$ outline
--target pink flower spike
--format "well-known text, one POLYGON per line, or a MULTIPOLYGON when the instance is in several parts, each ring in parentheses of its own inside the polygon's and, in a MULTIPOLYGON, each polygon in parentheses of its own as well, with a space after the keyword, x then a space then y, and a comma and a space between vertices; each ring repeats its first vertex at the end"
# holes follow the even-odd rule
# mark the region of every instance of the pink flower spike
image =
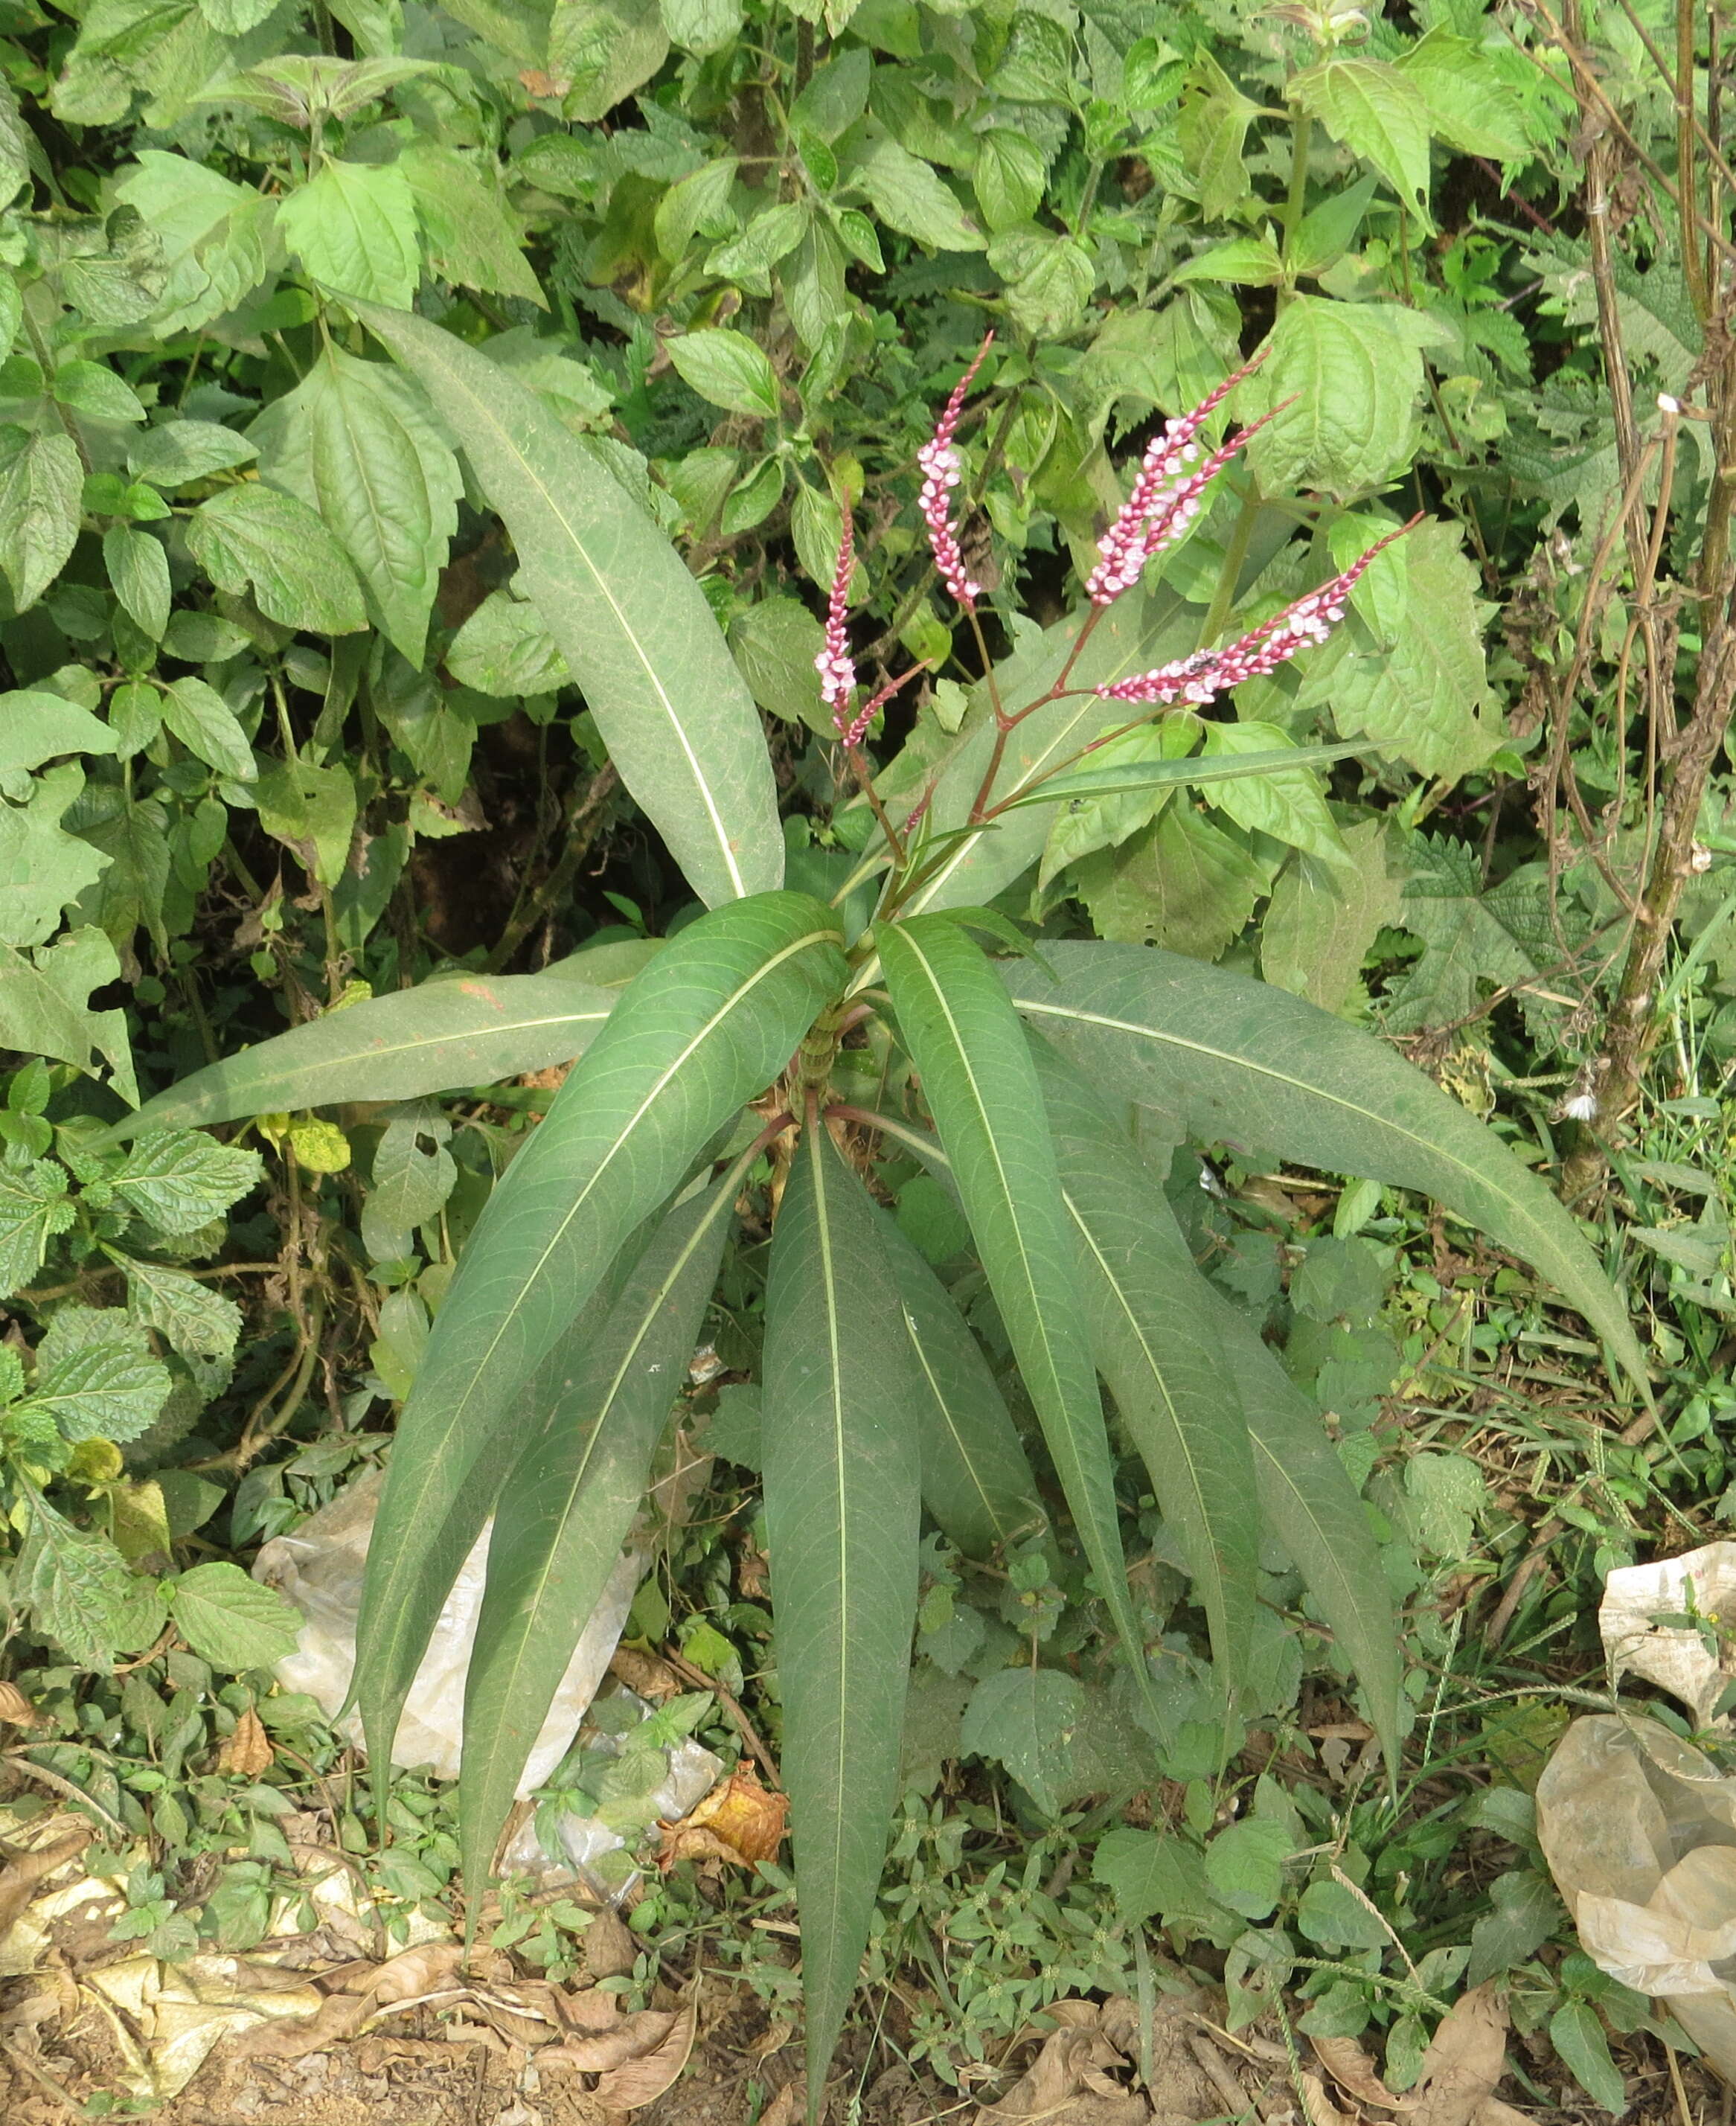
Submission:
POLYGON ((951 595, 967 611, 972 611, 983 588, 969 577, 950 518, 950 493, 961 477, 960 461, 953 440, 968 391, 995 338, 991 329, 951 394, 931 440, 918 452, 918 462, 925 476, 918 500, 936 568, 951 595))
POLYGON ((853 570, 853 518, 847 507, 843 512, 840 548, 831 590, 823 648, 814 659, 823 702, 833 711, 834 726, 842 734, 848 721, 845 706, 857 685, 855 667, 848 650, 847 625, 848 593, 853 570))
POLYGON ((1349 595, 1377 555, 1422 521, 1420 513, 1374 544, 1343 572, 1222 650, 1197 651, 1190 656, 1120 682, 1101 685, 1094 690, 1100 697, 1129 702, 1168 703, 1180 700, 1202 705, 1220 692, 1271 672, 1304 647, 1323 644, 1343 617, 1349 595))
POLYGON ((913 679, 928 669, 927 664, 919 664, 880 688, 861 711, 847 728, 841 729, 842 740, 847 750, 860 745, 875 717, 888 702, 913 679))
POLYGON ((1087 583, 1087 596, 1094 605, 1107 605, 1137 582, 1148 560, 1178 541, 1196 515, 1205 489, 1229 459, 1272 413, 1269 413, 1214 453, 1197 472, 1189 473, 1198 456, 1197 438, 1207 421, 1229 392, 1265 360, 1264 347, 1219 384, 1191 413, 1166 423, 1149 444, 1130 496, 1100 541, 1099 560, 1087 583))

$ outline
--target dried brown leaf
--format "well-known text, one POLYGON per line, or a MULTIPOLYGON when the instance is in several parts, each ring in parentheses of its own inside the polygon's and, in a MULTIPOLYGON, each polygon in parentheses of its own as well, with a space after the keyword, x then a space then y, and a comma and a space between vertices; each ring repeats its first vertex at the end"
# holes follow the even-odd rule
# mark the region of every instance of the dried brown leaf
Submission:
POLYGON ((10 1681, 0 1680, 0 1725, 7 1723, 26 1728, 40 1724, 42 1717, 22 1693, 10 1681))
POLYGON ((219 1770, 253 1779, 259 1778, 270 1769, 275 1759, 272 1746, 256 1711, 249 1707, 238 1719, 234 1729, 219 1748, 219 1770))
POLYGON ((1314 2053, 1328 2075, 1343 2092, 1361 2104, 1379 2109, 1399 2111, 1412 2108, 1413 2098, 1395 2095, 1385 2085, 1368 2054, 1354 2039, 1340 2037, 1314 2037, 1311 2041, 1314 2053))
POLYGON ((777 2091, 761 2116, 760 2126, 796 2126, 796 2122, 802 2117, 804 2109, 800 2085, 793 2081, 777 2091))
POLYGON ((1503 2072, 1507 2017, 1496 1995, 1496 1982, 1491 1981, 1462 1995, 1437 2029, 1422 2058, 1416 2086, 1413 2126, 1468 2126, 1493 2093, 1503 2072))
POLYGON ((739 1764, 727 1782, 707 1796, 678 1824, 661 1826, 664 1842, 658 1860, 664 1871, 682 1859, 716 1858, 750 1867, 776 1858, 785 1834, 789 1807, 788 1796, 764 1788, 751 1768, 739 1764))
POLYGON ((0 1941, 3 1939, 27 1908, 38 1886, 80 1854, 96 1835, 96 1826, 89 1824, 37 1850, 16 1854, 0 1872, 0 1941))
POLYGON ((593 2091, 597 2101, 609 2109, 627 2110, 649 2104, 673 2085, 686 2064, 696 2031, 696 1994, 673 2018, 666 2036, 653 2050, 601 2076, 593 2091))
POLYGON ((1304 2070, 1300 2072, 1297 2079, 1308 2126, 1353 2126, 1354 2115, 1340 2112, 1333 2102, 1320 2076, 1304 2070))
POLYGON ((610 1661, 609 1671, 626 1687, 646 1699, 659 1703, 678 1694, 683 1685, 673 1670, 660 1658, 627 1646, 619 1646, 610 1661))
POLYGON ((583 1955, 586 1972, 593 1981, 630 1975, 636 1963, 639 1946, 637 1939, 613 1909, 606 1906, 594 1914, 583 1936, 583 1955))

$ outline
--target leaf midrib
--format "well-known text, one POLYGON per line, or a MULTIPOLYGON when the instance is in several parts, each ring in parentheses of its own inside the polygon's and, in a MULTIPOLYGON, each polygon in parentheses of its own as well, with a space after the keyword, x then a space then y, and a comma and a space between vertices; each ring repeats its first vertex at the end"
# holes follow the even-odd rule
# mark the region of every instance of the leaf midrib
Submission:
POLYGON ((908 1307, 901 1305, 907 1335, 920 1369, 965 1471, 998 1540, 1004 1541, 1010 1532, 1003 1528, 988 1492, 977 1472, 975 1462, 952 1416, 951 1410, 930 1362, 913 1315, 908 1307))
POLYGON ((641 665, 682 752, 710 824, 736 896, 745 899, 748 891, 713 795, 683 725, 655 668, 611 588, 606 578, 591 557, 579 534, 525 453, 513 444, 510 432, 462 378, 449 371, 455 388, 464 392, 480 418, 492 429, 501 446, 517 458, 526 475, 568 538, 595 586, 614 615, 624 636, 641 665))
MULTIPOLYGON (((828 1199, 824 1146, 816 1141, 814 1152, 814 1186, 828 1360, 833 1471, 837 1496, 838 1661, 839 1707, 836 1724, 836 1760, 830 1791, 837 1797, 847 1791, 845 1741, 848 1725, 842 1709, 851 1702, 851 1634, 847 1622, 851 1613, 851 1558, 852 1528, 846 1482, 843 1410, 843 1372, 832 1221, 828 1199)), ((832 1837, 830 1860, 833 1902, 835 1910, 847 1873, 844 1812, 841 1806, 828 1812, 832 1837)))

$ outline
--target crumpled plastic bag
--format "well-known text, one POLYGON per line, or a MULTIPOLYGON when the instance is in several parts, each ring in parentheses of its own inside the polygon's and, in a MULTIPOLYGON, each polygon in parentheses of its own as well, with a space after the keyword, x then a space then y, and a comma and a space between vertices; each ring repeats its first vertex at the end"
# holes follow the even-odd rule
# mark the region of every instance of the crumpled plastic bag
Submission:
MULTIPOLYGON (((296 1528, 262 1545, 253 1566, 254 1576, 284 1594, 304 1618, 295 1651, 277 1664, 275 1675, 285 1689, 309 1694, 333 1719, 347 1695, 354 1665, 363 1572, 384 1475, 376 1470, 358 1479, 296 1528)), ((427 1764, 440 1779, 456 1779, 460 1764, 464 1692, 484 1588, 492 1519, 468 1555, 441 1614, 408 1696, 394 1741, 392 1760, 403 1767, 427 1764)), ((616 1647, 649 1556, 648 1546, 631 1543, 625 1549, 568 1663, 516 1792, 521 1799, 545 1782, 570 1747, 616 1647)), ((362 1740, 359 1719, 353 1714, 339 1724, 339 1732, 359 1746, 362 1740)))
MULTIPOLYGON (((1617 1713, 1576 1719, 1555 1750, 1536 1788, 1537 1830, 1545 1855, 1587 1952, 1599 1968, 1631 1988, 1663 2002, 1719 2073, 1736 2081, 1736 1778, 1724 1776, 1702 1752, 1655 1720, 1617 1713)), ((1658 1616, 1736 1614, 1736 1544, 1721 1543, 1661 1562, 1610 1574, 1598 1619, 1613 1677, 1635 1673, 1677 1695, 1702 1728, 1729 1726, 1715 1711, 1731 1680, 1719 1632, 1652 1622, 1658 1616)))

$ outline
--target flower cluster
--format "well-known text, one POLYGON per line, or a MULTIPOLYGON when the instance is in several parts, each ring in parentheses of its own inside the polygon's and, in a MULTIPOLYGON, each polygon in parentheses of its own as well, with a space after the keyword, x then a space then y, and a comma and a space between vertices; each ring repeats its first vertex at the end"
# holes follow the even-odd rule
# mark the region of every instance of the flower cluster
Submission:
POLYGON ((960 480, 960 460, 953 440, 968 391, 994 339, 991 331, 984 339, 974 359, 959 380, 947 402, 931 440, 917 453, 924 477, 918 501, 936 568, 949 592, 962 607, 970 612, 983 588, 969 575, 950 517, 950 493, 960 480))
POLYGON ((823 648, 814 661, 820 677, 822 701, 833 713, 834 723, 842 730, 845 706, 857 684, 854 663, 849 654, 847 630, 848 593, 854 566, 852 517, 847 507, 843 513, 840 546, 829 598, 823 648))
POLYGON ((1147 448, 1129 498, 1100 541, 1099 559, 1087 582, 1087 593, 1093 605, 1106 606, 1138 582, 1148 561, 1178 542, 1196 517, 1208 487, 1226 463, 1279 409, 1274 408, 1250 427, 1234 434, 1193 471, 1201 451, 1197 439, 1210 417, 1229 392, 1264 359, 1265 349, 1224 380, 1191 412, 1165 424, 1147 448))
POLYGON ((1307 646, 1323 643, 1343 616, 1350 593, 1378 554, 1420 522, 1419 515, 1377 541, 1339 575, 1292 604, 1234 643, 1221 649, 1202 650, 1162 667, 1094 689, 1101 697, 1126 702, 1167 703, 1179 700, 1203 704, 1220 692, 1271 672, 1307 646))

